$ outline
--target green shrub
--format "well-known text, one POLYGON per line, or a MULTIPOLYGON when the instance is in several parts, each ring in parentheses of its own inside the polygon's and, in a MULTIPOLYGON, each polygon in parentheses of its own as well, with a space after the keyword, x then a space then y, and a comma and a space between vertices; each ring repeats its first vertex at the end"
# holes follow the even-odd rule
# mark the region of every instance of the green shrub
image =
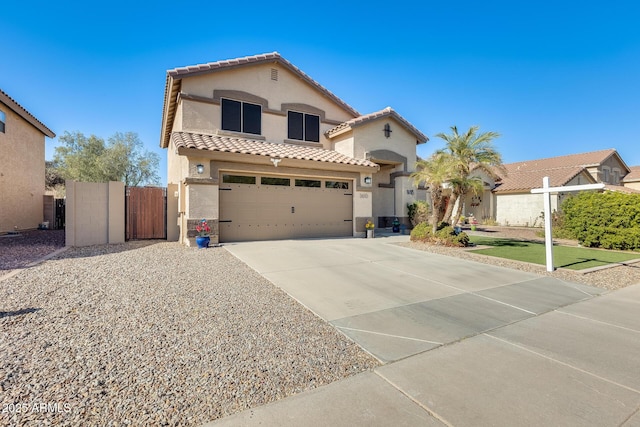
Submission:
POLYGON ((435 235, 432 232, 432 228, 427 222, 422 222, 413 228, 410 239, 413 241, 420 241, 440 245, 447 246, 462 247, 467 246, 469 242, 469 238, 467 234, 463 232, 456 235, 453 227, 444 222, 439 224, 435 235))
POLYGON ((410 234, 410 240, 423 241, 427 239, 431 234, 431 226, 426 222, 422 222, 416 225, 415 225, 410 234))
POLYGON ((586 247, 599 247, 607 249, 618 249, 629 250, 640 249, 640 195, 615 192, 596 193, 590 192, 582 192, 565 200, 562 204, 563 222, 558 228, 580 241, 586 247))
POLYGON ((419 224, 423 222, 428 222, 429 210, 429 206, 426 201, 416 201, 412 203, 407 205, 409 219, 411 223, 414 227, 419 224))

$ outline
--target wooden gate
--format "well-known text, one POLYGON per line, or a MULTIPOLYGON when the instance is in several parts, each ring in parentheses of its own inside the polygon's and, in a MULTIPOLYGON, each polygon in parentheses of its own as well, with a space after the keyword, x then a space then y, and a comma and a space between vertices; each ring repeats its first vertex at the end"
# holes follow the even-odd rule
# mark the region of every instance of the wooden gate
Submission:
POLYGON ((126 217, 126 225, 125 236, 126 240, 155 239, 166 239, 166 188, 156 187, 126 187, 125 203, 126 217))

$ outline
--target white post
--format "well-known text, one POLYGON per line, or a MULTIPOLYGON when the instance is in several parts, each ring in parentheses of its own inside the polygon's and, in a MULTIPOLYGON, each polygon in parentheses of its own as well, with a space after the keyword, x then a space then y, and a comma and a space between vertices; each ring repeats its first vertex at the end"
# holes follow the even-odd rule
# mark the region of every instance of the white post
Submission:
POLYGON ((536 194, 543 194, 544 198, 545 235, 546 259, 546 263, 547 271, 550 272, 554 271, 553 260, 553 252, 551 206, 551 193, 580 191, 589 190, 602 189, 606 186, 602 183, 581 185, 554 187, 549 187, 549 177, 543 177, 543 188, 533 189, 532 188, 531 193, 536 194))
POLYGON ((548 190, 550 186, 550 182, 549 177, 543 177, 543 189, 546 190, 543 194, 544 198, 544 209, 545 231, 546 264, 546 270, 550 272, 554 271, 553 258, 553 250, 552 229, 551 194, 548 190))

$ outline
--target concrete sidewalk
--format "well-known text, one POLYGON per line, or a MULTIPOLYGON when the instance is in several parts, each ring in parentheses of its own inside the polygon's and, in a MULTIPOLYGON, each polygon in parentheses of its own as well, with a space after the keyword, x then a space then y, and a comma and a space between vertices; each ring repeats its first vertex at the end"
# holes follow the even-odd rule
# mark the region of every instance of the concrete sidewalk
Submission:
POLYGON ((415 251, 388 244, 402 238, 363 240, 357 239, 246 243, 226 246, 229 250, 378 357, 385 365, 366 373, 207 424, 214 425, 437 425, 472 426, 497 425, 640 426, 640 285, 595 297, 601 290, 511 270, 415 251))

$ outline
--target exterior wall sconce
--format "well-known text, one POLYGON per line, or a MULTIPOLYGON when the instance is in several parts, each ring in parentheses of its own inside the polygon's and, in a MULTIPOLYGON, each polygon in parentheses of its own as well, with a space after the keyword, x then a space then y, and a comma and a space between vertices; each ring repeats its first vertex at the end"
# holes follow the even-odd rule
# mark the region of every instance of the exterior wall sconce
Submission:
POLYGON ((196 165, 196 170, 198 174, 203 174, 205 169, 204 166, 205 165, 199 164, 196 165))
POLYGON ((270 160, 274 165, 274 167, 278 167, 278 163, 279 163, 283 160, 280 158, 270 158, 270 160))
POLYGON ((366 185, 370 185, 372 182, 372 178, 368 176, 364 178, 364 182, 366 185))
POLYGON ((389 124, 388 123, 384 125, 383 131, 385 135, 386 138, 389 138, 392 131, 389 124))

